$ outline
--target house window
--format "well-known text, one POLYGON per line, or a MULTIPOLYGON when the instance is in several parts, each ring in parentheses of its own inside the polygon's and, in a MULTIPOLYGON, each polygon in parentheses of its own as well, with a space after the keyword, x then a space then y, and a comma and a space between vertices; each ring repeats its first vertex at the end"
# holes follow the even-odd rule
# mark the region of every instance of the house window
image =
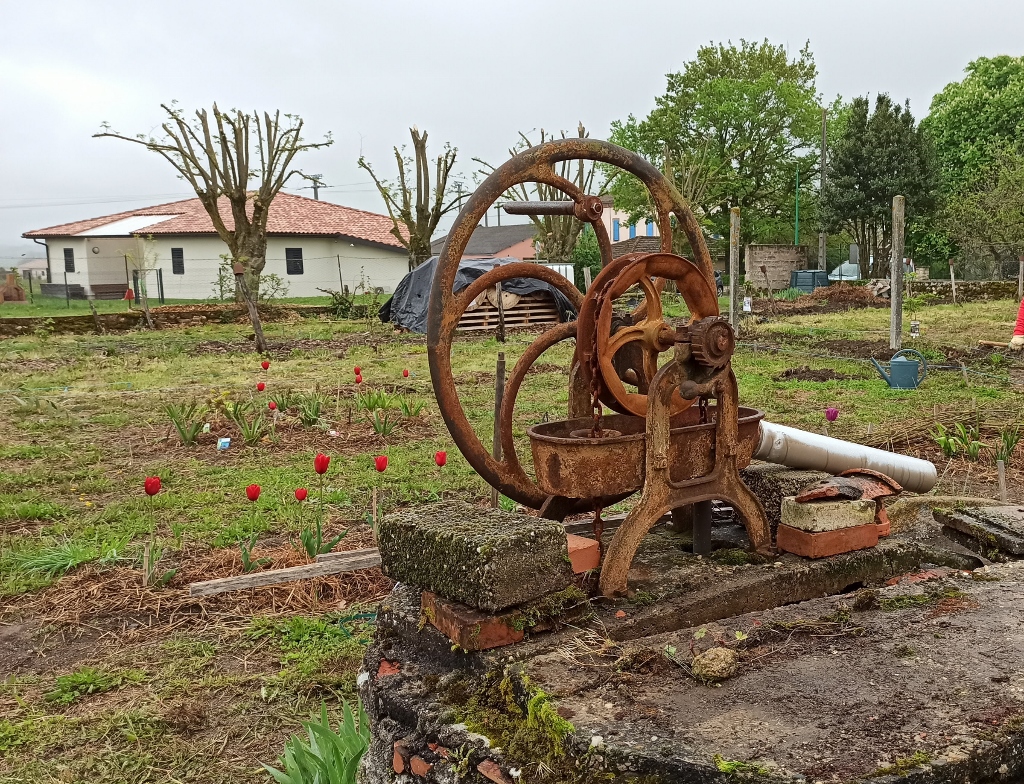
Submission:
POLYGON ((632 239, 636 237, 636 223, 630 224, 629 229, 629 238, 632 239))
POLYGON ((184 253, 182 248, 171 248, 171 254, 172 274, 180 275, 184 275, 184 253))
POLYGON ((300 275, 304 273, 302 250, 301 248, 285 248, 286 262, 286 274, 291 275, 300 275))
POLYGON ((65 272, 75 272, 75 267, 74 248, 63 248, 64 258, 64 268, 65 272))
POLYGON ((654 224, 648 220, 646 223, 646 233, 648 237, 654 236, 654 224))
POLYGON ((612 220, 613 240, 614 242, 618 242, 620 238, 620 224, 618 218, 612 220))

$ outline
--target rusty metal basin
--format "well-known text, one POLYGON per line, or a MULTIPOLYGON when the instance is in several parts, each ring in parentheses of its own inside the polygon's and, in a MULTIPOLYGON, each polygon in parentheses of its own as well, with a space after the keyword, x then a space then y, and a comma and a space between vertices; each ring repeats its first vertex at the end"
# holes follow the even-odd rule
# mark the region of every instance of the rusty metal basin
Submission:
MULTIPOLYGON (((553 421, 528 428, 537 483, 545 493, 572 498, 590 498, 627 494, 638 490, 644 485, 646 422, 644 418, 612 413, 603 417, 603 427, 618 434, 602 438, 588 438, 592 423, 591 417, 553 421)), ((700 412, 693 406, 678 416, 679 424, 671 430, 670 453, 671 479, 679 481, 709 474, 714 467, 715 406, 708 406, 708 423, 699 424, 700 412)), ((739 407, 738 468, 749 464, 756 446, 759 424, 765 413, 752 408, 739 407)))

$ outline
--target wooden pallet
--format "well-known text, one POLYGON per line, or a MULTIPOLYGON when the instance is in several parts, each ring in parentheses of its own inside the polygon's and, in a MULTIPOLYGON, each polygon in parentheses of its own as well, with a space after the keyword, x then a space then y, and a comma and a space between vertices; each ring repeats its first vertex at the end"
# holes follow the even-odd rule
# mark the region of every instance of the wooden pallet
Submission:
MULTIPOLYGON (((514 307, 505 309, 504 318, 506 329, 559 323, 558 311, 553 298, 548 294, 539 294, 524 295, 514 307)), ((495 331, 499 325, 498 309, 487 300, 475 309, 464 314, 460 320, 458 330, 464 331, 475 330, 495 331)))

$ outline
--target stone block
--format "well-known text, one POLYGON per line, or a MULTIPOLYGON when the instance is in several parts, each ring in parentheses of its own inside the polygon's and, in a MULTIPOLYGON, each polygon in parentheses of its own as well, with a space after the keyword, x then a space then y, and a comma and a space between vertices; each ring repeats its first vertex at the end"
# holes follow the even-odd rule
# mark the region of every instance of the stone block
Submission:
POLYGON ((787 497, 782 500, 781 521, 784 525, 811 533, 817 533, 870 524, 874 522, 876 505, 874 501, 841 499, 799 503, 792 497, 787 497))
POLYGON ((871 524, 816 533, 811 533, 782 524, 778 527, 777 546, 780 550, 809 558, 821 558, 876 546, 878 542, 879 533, 877 524, 871 524))
POLYGON ((573 572, 579 574, 598 568, 600 564, 600 546, 597 540, 568 533, 567 537, 568 553, 573 572))
POLYGON ((794 496, 806 486, 825 479, 832 478, 832 474, 824 472, 799 470, 776 464, 756 462, 742 469, 740 473, 742 480, 758 497, 764 507, 773 535, 781 522, 781 505, 783 497, 794 496))
POLYGON ((378 542, 384 572, 393 579, 475 608, 494 613, 569 587, 573 576, 564 528, 559 523, 501 510, 474 507, 462 502, 445 502, 408 509, 388 515, 379 525, 378 542))
POLYGON ((935 509, 933 515, 939 523, 965 535, 968 539, 973 541, 980 550, 986 553, 995 550, 1018 557, 1024 556, 1024 507, 1007 505, 1008 506, 973 507, 958 509, 935 509))

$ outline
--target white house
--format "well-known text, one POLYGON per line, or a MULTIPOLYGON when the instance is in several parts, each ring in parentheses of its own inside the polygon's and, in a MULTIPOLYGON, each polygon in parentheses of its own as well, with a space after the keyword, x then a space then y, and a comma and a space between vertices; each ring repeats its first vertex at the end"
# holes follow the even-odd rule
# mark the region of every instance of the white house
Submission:
MULTIPOLYGON (((64 280, 74 295, 83 292, 102 298, 123 296, 132 279, 130 269, 144 251, 142 238, 152 238, 150 249, 156 260, 149 265, 160 270, 165 298, 199 300, 217 296, 217 274, 228 248, 219 238, 203 205, 195 198, 26 232, 22 237, 46 240, 48 293, 64 295, 64 280)), ((391 292, 408 271, 408 254, 391 232, 392 223, 389 217, 282 192, 276 196, 269 210, 267 259, 264 272, 279 275, 288 285, 287 297, 323 296, 319 289, 356 288, 361 281, 391 292)), ((232 222, 229 205, 222 199, 221 215, 230 229, 232 222)), ((156 275, 148 273, 149 296, 156 295, 156 275)))

